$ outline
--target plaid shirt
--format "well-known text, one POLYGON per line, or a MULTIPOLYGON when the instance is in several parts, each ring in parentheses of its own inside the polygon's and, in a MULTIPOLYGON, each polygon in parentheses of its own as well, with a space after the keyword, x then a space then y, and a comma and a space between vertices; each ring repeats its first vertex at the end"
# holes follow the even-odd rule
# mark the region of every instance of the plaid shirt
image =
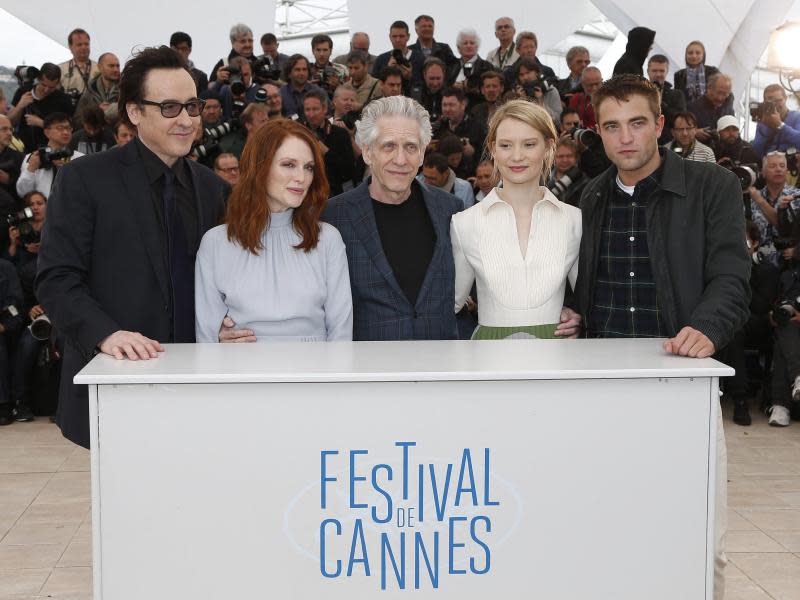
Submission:
POLYGON ((597 275, 594 297, 587 324, 588 337, 664 337, 666 333, 659 307, 651 264, 647 239, 646 210, 647 202, 661 176, 661 167, 658 170, 637 184, 631 197, 612 181, 613 190, 604 217, 604 222, 601 234, 597 275))

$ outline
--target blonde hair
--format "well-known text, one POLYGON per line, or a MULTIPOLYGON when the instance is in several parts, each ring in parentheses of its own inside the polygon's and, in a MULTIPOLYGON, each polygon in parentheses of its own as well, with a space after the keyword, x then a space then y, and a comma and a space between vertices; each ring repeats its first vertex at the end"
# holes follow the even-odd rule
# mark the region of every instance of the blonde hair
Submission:
MULTIPOLYGON (((553 166, 555 155, 555 150, 558 137, 552 118, 544 108, 527 99, 514 99, 507 102, 496 109, 489 122, 488 132, 485 143, 486 153, 490 158, 494 158, 493 152, 497 136, 497 130, 501 122, 507 119, 514 119, 530 126, 542 135, 548 148, 543 163, 540 178, 543 185, 546 181, 553 166)), ((495 176, 499 173, 496 161, 493 161, 495 176)))

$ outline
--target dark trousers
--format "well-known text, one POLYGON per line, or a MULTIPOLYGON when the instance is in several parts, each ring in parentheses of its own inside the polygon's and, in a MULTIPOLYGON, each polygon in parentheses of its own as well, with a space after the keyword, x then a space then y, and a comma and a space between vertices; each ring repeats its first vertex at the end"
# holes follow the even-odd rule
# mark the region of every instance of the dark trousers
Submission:
POLYGON ((723 378, 724 391, 735 399, 742 399, 747 397, 747 371, 745 357, 745 348, 757 348, 767 350, 772 343, 772 328, 766 316, 751 316, 743 328, 736 333, 732 341, 720 351, 717 357, 720 361, 734 368, 736 372, 734 376, 723 378))
POLYGON ((800 324, 792 321, 775 328, 775 345, 773 363, 772 390, 773 405, 778 405, 789 408, 792 397, 791 389, 796 377, 800 376, 800 324))
POLYGON ((9 386, 10 364, 10 353, 9 342, 7 332, 0 335, 0 406, 6 406, 10 403, 9 386))
POLYGON ((15 355, 13 375, 11 382, 11 396, 16 406, 30 406, 31 381, 38 354, 43 346, 49 342, 35 339, 29 329, 25 328, 19 338, 15 355))

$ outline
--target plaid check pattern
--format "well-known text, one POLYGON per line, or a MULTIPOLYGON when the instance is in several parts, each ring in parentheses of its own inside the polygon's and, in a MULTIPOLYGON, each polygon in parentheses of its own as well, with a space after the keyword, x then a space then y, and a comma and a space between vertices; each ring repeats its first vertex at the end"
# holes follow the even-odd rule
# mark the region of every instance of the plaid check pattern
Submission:
POLYGON ((656 187, 659 170, 637 184, 633 196, 628 195, 612 180, 613 189, 605 214, 601 236, 594 298, 587 325, 588 337, 618 338, 649 337, 664 337, 666 333, 658 301, 655 282, 651 266, 647 237, 646 210, 647 200, 656 187))

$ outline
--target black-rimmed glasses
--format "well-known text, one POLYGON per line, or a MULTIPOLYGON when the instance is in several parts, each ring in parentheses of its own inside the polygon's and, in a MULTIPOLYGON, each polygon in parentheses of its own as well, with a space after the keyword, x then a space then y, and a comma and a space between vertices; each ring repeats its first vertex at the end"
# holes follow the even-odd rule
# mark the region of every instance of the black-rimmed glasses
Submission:
POLYGON ((205 104, 205 100, 199 99, 193 99, 186 103, 182 103, 170 100, 161 102, 156 102, 148 100, 141 100, 139 104, 154 106, 159 106, 162 117, 169 118, 176 118, 184 108, 190 117, 196 117, 201 115, 203 108, 205 104))

